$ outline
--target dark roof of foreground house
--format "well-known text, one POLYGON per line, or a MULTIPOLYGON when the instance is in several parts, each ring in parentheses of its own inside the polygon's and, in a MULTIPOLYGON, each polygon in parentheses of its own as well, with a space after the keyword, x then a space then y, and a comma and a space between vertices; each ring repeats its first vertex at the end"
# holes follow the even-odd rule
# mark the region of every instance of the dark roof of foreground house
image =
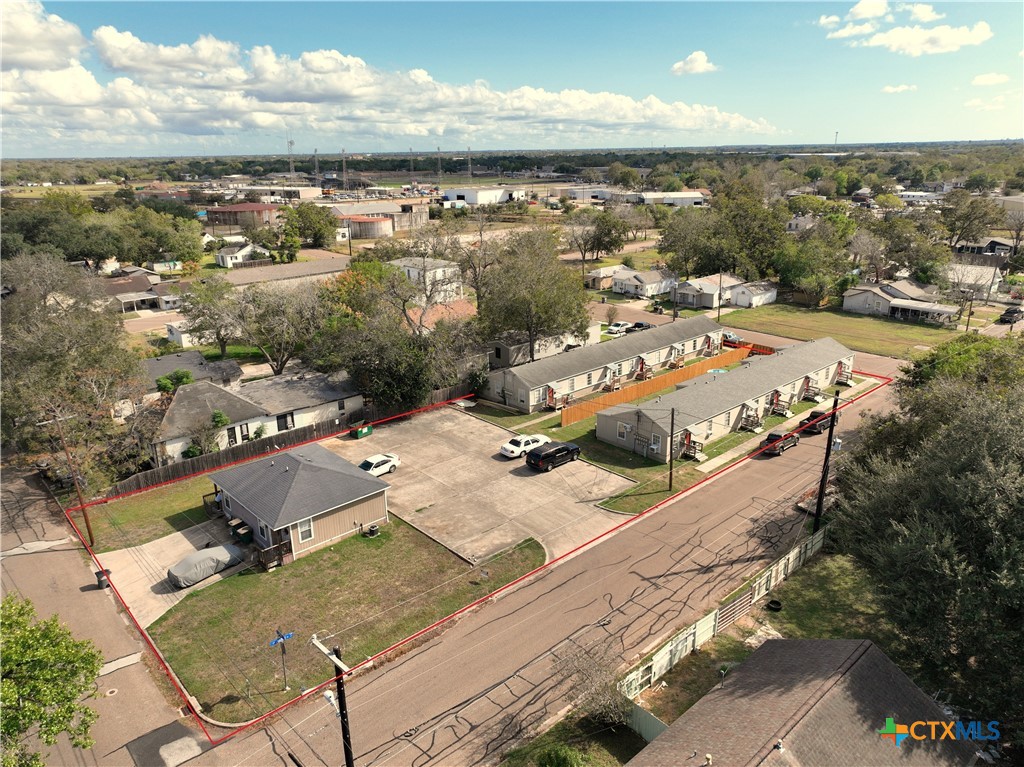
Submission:
POLYGON ((163 418, 156 440, 162 442, 191 434, 199 424, 207 424, 211 422, 213 411, 218 410, 224 413, 232 424, 269 415, 266 410, 245 398, 207 381, 203 381, 179 387, 163 418))
POLYGON ((339 401, 359 394, 346 372, 331 378, 323 374, 309 373, 299 373, 295 375, 274 376, 240 385, 239 393, 266 410, 270 414, 282 413, 339 401))
POLYGON ((390 486, 318 444, 310 444, 211 474, 213 482, 263 522, 276 530, 384 491, 390 486))
POLYGON ((854 353, 831 338, 821 338, 778 350, 775 354, 749 358, 739 367, 724 373, 708 373, 687 382, 675 391, 642 406, 619 405, 600 411, 599 415, 642 412, 667 430, 670 426, 671 410, 675 409, 675 423, 677 431, 706 420, 839 361, 851 357, 854 353))
POLYGON ((769 640, 727 675, 722 684, 708 693, 630 761, 627 767, 676 767, 703 764, 705 755, 711 754, 714 765, 733 767, 806 767, 830 765, 870 765, 878 767, 960 767, 971 764, 978 747, 969 741, 902 739, 901 747, 879 733, 890 717, 896 724, 909 725, 917 721, 947 721, 951 718, 873 644, 866 640, 769 640))
POLYGON ((684 341, 721 330, 721 326, 704 316, 700 315, 669 323, 637 333, 633 333, 595 345, 583 347, 511 368, 510 372, 531 387, 541 386, 625 360, 631 359, 684 341))
POLYGON ((180 369, 188 370, 192 373, 194 382, 203 381, 212 381, 218 384, 226 380, 235 381, 241 378, 242 370, 235 360, 207 361, 199 351, 183 351, 179 353, 145 359, 143 363, 147 372, 147 383, 148 391, 153 392, 158 390, 156 380, 180 369))

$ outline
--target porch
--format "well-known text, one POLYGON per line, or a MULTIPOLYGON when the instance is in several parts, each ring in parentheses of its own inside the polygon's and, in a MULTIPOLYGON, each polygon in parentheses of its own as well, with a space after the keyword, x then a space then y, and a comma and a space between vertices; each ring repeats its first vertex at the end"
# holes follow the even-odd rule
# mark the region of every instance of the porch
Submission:
POLYGON ((226 527, 232 543, 249 548, 251 559, 266 570, 289 563, 294 559, 291 543, 286 530, 271 530, 260 523, 261 535, 271 540, 271 545, 264 547, 253 533, 253 528, 243 519, 233 515, 223 508, 220 491, 203 495, 203 505, 208 518, 221 520, 226 527))

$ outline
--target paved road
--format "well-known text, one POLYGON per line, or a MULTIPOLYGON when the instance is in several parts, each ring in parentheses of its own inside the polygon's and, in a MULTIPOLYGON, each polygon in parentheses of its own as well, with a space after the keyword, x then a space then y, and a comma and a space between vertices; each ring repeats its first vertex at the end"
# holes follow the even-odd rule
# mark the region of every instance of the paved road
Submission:
MULTIPOLYGON (((502 752, 563 709, 565 689, 551 669, 556 660, 585 648, 623 662, 636 660, 673 632, 696 620, 745 578, 784 552, 805 518, 792 512, 791 500, 816 483, 825 441, 809 439, 777 458, 748 460, 661 510, 633 522, 615 534, 461 620, 443 635, 413 650, 396 661, 349 681, 349 702, 357 765, 476 765, 496 762, 502 752)), ((274 732, 244 733, 196 759, 194 765, 288 764, 283 751, 290 748, 306 765, 340 763, 340 732, 332 709, 317 696, 275 719, 274 732)), ((876 394, 849 407, 854 412, 877 405, 876 394)), ((843 436, 858 419, 847 416, 841 423, 843 436)))
POLYGON ((128 625, 116 608, 109 591, 98 589, 89 561, 83 555, 82 548, 56 504, 51 501, 32 476, 6 466, 2 470, 2 594, 17 594, 32 601, 41 617, 57 614, 77 639, 91 639, 100 650, 106 663, 97 682, 97 693, 88 702, 100 715, 92 731, 96 745, 86 752, 72 748, 64 737, 48 750, 47 764, 112 766, 171 767, 199 753, 207 743, 194 737, 192 729, 182 727, 180 732, 158 732, 155 738, 148 733, 179 721, 178 711, 166 702, 141 659, 144 648, 137 634, 128 625), (148 737, 166 757, 137 763, 133 758, 133 741, 148 737))
POLYGON ((143 310, 137 318, 128 319, 124 322, 126 330, 130 333, 136 333, 147 332, 157 330, 163 332, 167 323, 175 322, 184 319, 180 313, 173 311, 157 311, 143 310))

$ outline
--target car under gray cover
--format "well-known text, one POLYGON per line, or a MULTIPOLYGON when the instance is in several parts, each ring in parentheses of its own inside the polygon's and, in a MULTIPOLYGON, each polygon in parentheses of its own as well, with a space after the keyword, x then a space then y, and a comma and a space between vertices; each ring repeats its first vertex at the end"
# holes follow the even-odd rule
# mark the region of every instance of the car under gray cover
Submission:
POLYGON ((166 571, 170 583, 178 588, 185 588, 195 584, 231 566, 243 561, 243 552, 236 546, 229 544, 199 550, 185 557, 166 571))

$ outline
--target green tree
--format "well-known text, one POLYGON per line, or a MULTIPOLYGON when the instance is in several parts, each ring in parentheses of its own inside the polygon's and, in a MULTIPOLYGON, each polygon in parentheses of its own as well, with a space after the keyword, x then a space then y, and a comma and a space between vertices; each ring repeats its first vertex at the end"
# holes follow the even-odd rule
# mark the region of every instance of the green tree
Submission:
POLYGON ((192 371, 184 369, 178 369, 173 371, 169 374, 156 379, 156 384, 159 391, 163 393, 174 393, 180 386, 193 383, 194 379, 192 371))
POLYGON ((241 339, 245 342, 258 348, 270 366, 274 375, 280 375, 291 360, 303 352, 310 340, 320 332, 326 320, 326 306, 320 301, 317 291, 301 287, 293 288, 263 284, 258 284, 248 288, 238 297, 235 306, 235 326, 241 339))
POLYGON ((1008 738, 1024 744, 1024 669, 1018 661, 1024 641, 1024 409, 1024 385, 1019 378, 1002 389, 940 375, 923 385, 899 389, 896 412, 870 418, 860 429, 860 438, 839 466, 839 500, 832 529, 838 547, 859 561, 873 580, 879 604, 896 627, 902 641, 895 657, 920 684, 952 694, 953 702, 974 717, 1001 721, 1008 738))
POLYGON ((670 215, 664 225, 657 247, 658 252, 666 257, 668 267, 684 279, 689 279, 698 264, 703 260, 713 260, 715 248, 718 243, 718 219, 714 212, 689 208, 683 208, 670 215), (706 258, 710 253, 711 259, 706 258))
POLYGON ((222 358, 226 355, 228 344, 239 336, 237 305, 237 295, 233 286, 222 276, 217 274, 193 282, 181 293, 182 299, 181 313, 185 319, 184 330, 202 344, 217 344, 222 358))
POLYGON ((102 655, 89 640, 75 640, 69 630, 54 616, 46 620, 38 620, 31 602, 7 595, 2 602, 3 652, 2 681, 0 685, 0 717, 3 747, 3 767, 42 767, 47 763, 43 755, 32 750, 31 741, 33 736, 46 745, 54 745, 61 734, 67 734, 73 747, 85 750, 93 745, 90 730, 98 715, 81 701, 92 689, 103 662, 102 655))
POLYGON ((502 259, 485 276, 489 300, 481 308, 478 316, 486 331, 493 337, 518 337, 529 342, 532 361, 537 341, 543 337, 569 332, 583 335, 589 322, 586 306, 587 298, 582 282, 558 258, 553 235, 544 229, 513 233, 505 241, 502 259))
POLYGON ((940 209, 940 218, 948 233, 947 244, 953 248, 963 242, 977 241, 988 235, 990 230, 1004 223, 1005 212, 990 199, 975 197, 964 189, 956 189, 944 196, 940 209))
POLYGON ((432 376, 428 337, 409 334, 394 315, 386 313, 368 318, 365 323, 344 333, 344 344, 339 350, 339 362, 365 397, 382 408, 401 411, 413 409, 424 404, 432 388, 432 376))
POLYGON ((336 243, 337 221, 329 208, 316 205, 310 202, 304 202, 293 208, 283 208, 281 211, 286 223, 294 223, 296 234, 302 242, 313 248, 325 248, 336 243))
POLYGON ((938 378, 958 379, 971 382, 980 387, 990 391, 1001 391, 1024 380, 1024 336, 1000 338, 975 334, 962 334, 928 351, 901 369, 902 377, 897 380, 897 388, 918 388, 938 378))
POLYGON ((895 194, 887 193, 877 195, 874 199, 875 203, 883 210, 897 210, 905 207, 905 203, 898 197, 895 194))

